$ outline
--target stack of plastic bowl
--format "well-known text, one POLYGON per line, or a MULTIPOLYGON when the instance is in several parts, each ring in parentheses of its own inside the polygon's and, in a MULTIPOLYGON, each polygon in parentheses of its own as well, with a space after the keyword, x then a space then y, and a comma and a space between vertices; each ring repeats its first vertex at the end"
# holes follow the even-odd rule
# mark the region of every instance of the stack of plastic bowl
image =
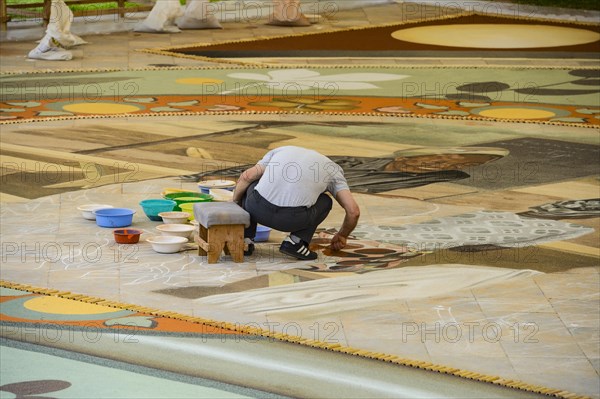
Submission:
POLYGON ((172 211, 176 206, 176 202, 172 200, 168 199, 145 199, 147 200, 142 200, 139 204, 148 218, 153 221, 162 221, 162 219, 159 215, 159 213, 172 211))
POLYGON ((213 199, 212 195, 195 192, 182 192, 178 193, 171 193, 165 195, 165 199, 171 200, 175 201, 176 205, 174 209, 176 211, 184 211, 181 207, 182 204, 196 203, 199 202, 211 202, 213 199))

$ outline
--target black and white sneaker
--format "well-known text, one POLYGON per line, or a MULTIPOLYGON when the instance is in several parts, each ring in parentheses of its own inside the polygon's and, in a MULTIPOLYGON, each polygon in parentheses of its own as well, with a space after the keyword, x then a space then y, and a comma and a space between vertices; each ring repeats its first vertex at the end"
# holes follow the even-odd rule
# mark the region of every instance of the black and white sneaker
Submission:
POLYGON ((302 260, 314 260, 318 257, 316 252, 310 251, 307 244, 303 242, 295 243, 288 237, 282 243, 280 247, 280 252, 285 254, 296 258, 302 260))

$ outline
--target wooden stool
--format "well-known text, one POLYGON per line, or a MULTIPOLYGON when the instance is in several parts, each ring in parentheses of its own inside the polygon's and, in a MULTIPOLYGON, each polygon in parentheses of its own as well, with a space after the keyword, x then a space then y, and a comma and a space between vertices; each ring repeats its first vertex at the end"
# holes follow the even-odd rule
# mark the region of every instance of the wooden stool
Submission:
POLYGON ((244 254, 244 228, 250 226, 250 215, 246 211, 236 204, 232 202, 205 202, 194 204, 194 214, 195 218, 198 222, 199 229, 196 239, 198 246, 198 254, 202 256, 207 256, 208 263, 217 263, 223 249, 226 254, 231 254, 234 262, 242 262, 244 254))

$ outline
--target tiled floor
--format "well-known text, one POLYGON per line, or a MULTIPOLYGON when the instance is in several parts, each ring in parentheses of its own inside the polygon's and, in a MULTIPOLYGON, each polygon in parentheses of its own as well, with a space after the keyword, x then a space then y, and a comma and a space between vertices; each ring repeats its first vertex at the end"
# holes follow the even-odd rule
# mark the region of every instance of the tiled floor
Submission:
MULTIPOLYGON (((195 188, 193 184, 166 177, 196 171, 183 163, 168 170, 157 168, 151 160, 138 159, 151 181, 112 184, 30 200, 8 195, 2 196, 2 279, 37 286, 79 292, 125 303, 132 303, 231 323, 250 324, 292 335, 464 369, 599 398, 600 275, 598 246, 599 217, 570 221, 596 230, 591 234, 511 252, 511 260, 492 258, 499 255, 492 251, 486 265, 462 266, 464 258, 448 251, 435 252, 426 257, 413 259, 406 267, 361 275, 341 273, 317 274, 306 270, 301 264, 282 257, 276 250, 278 234, 260 247, 256 260, 237 265, 228 262, 208 266, 192 251, 170 256, 159 255, 141 244, 134 253, 112 245, 111 233, 81 219, 72 209, 84 201, 130 206, 145 198, 156 196, 166 187, 195 188), (161 294, 156 291, 206 285, 220 286, 266 275, 275 277, 276 271, 283 282, 291 282, 290 275, 304 275, 311 282, 268 287, 220 296, 188 298, 161 294), (543 259, 541 250, 560 255, 537 268, 531 259, 543 259), (34 259, 41 251, 31 248, 31 236, 47 256, 34 259), (522 269, 503 265, 528 264, 522 269), (309 300, 323 294, 323 302, 309 300), (58 248, 64 256, 52 255, 58 248), (350 300, 356 294, 364 295, 357 300, 350 300), (387 281, 376 280, 386 275, 387 281)), ((404 5, 392 3, 341 11, 311 27, 288 29, 230 21, 220 31, 187 31, 177 34, 147 34, 121 32, 83 37, 90 43, 74 50, 74 60, 65 62, 29 61, 25 57, 34 42, 3 42, 0 64, 3 73, 109 68, 124 69, 148 68, 154 64, 185 66, 219 65, 211 62, 144 53, 137 50, 202 42, 229 40, 386 23, 407 17, 404 5)), ((499 190, 481 190, 451 182, 393 191, 388 196, 356 195, 362 210, 361 224, 375 226, 402 226, 480 210, 523 212, 533 205, 575 198, 597 198, 599 191, 598 175, 554 183, 499 190)), ((466 65, 486 67, 492 65, 583 67, 598 66, 597 60, 555 59, 431 58, 414 59, 323 59, 266 60, 271 63, 357 65, 466 65)), ((170 126, 172 136, 186 136, 197 123, 194 118, 165 117, 151 119, 156 126, 170 126)), ((46 141, 37 154, 43 160, 50 150, 71 152, 88 148, 65 148, 66 142, 46 141)), ((48 122, 43 128, 88 128, 90 120, 48 122)), ((218 124, 232 123, 227 116, 203 119, 207 131, 218 131, 218 124)), ((151 235, 155 225, 138 212, 134 225, 151 235)), ((38 124, 2 125, 4 137, 38 124)), ((147 128, 137 117, 118 122, 134 129, 147 128)), ((337 208, 324 224, 334 228, 342 215, 337 208)), ((540 130, 546 126, 524 125, 520 132, 540 130)), ((260 116, 265 120, 277 120, 285 116, 260 116)), ((294 116, 298 120, 314 120, 315 116, 294 116)), ((372 147, 373 154, 383 153, 384 148, 372 147)), ((15 148, 3 143, 4 151, 15 148)), ((434 6, 422 12, 437 12, 434 6)))

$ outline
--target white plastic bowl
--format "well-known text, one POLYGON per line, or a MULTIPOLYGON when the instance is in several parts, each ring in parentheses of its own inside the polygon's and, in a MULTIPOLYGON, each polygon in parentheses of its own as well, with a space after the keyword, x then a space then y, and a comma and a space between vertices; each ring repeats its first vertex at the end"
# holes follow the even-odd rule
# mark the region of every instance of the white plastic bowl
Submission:
POLYGON ((197 183, 199 189, 202 193, 209 194, 210 189, 224 189, 228 190, 233 191, 236 185, 236 182, 231 180, 204 180, 197 183))
POLYGON ((156 237, 151 237, 145 240, 152 245, 153 250, 159 253, 174 253, 179 252, 184 244, 188 242, 188 239, 184 237, 172 236, 154 236, 156 237))
POLYGON ((162 219, 165 224, 183 224, 187 223, 190 216, 191 215, 187 212, 162 212, 158 214, 162 219))
POLYGON ((160 231, 163 236, 171 236, 184 237, 188 240, 195 227, 188 224, 164 224, 156 227, 156 229, 160 231))
POLYGON ((233 192, 229 190, 225 189, 218 188, 214 189, 211 188, 208 193, 213 196, 213 201, 224 202, 228 202, 233 200, 233 192))
POLYGON ((96 216, 94 213, 95 210, 110 208, 114 208, 113 207, 112 205, 102 204, 84 204, 86 205, 82 205, 77 208, 81 213, 82 217, 88 220, 96 220, 96 216))

